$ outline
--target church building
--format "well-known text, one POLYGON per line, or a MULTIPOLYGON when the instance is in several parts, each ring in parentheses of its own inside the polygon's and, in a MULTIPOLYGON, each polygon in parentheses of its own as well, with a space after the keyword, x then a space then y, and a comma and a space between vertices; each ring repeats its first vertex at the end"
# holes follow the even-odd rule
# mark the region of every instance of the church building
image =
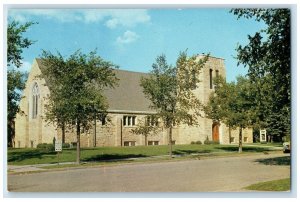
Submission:
MULTIPOLYGON (((147 115, 156 114, 154 110, 149 108, 150 102, 144 95, 140 82, 141 78, 148 75, 145 73, 135 72, 123 70, 114 70, 120 84, 113 89, 104 90, 109 105, 107 119, 100 120, 96 120, 96 124, 88 131, 82 131, 81 137, 81 147, 121 146, 158 145, 166 145, 169 143, 167 131, 158 122, 159 132, 155 134, 151 134, 146 138, 142 135, 133 133, 132 130, 139 124, 144 122, 147 115)), ((34 148, 39 144, 44 143, 52 143, 54 138, 69 144, 75 146, 76 142, 76 131, 66 130, 63 137, 62 130, 54 125, 46 122, 45 117, 47 97, 51 92, 46 78, 42 77, 45 67, 40 59, 34 59, 28 78, 20 104, 20 108, 23 113, 17 114, 15 121, 15 130, 14 147, 19 148, 27 147, 34 148)), ((183 124, 174 126, 173 131, 173 144, 188 144, 199 141, 203 142, 207 139, 214 141, 218 141, 222 144, 238 143, 238 130, 231 130, 230 134, 228 127, 222 123, 214 123, 211 119, 205 118, 203 112, 203 117, 199 117, 198 126, 190 126, 183 124)), ((219 75, 225 78, 226 74, 224 59, 213 57, 210 56, 203 69, 200 76, 200 82, 194 92, 200 101, 204 103, 208 101, 210 94, 214 91, 213 78, 219 75)), ((252 128, 247 128, 243 130, 243 137, 242 141, 245 143, 253 143, 252 128)), ((199 54, 199 58, 205 57, 199 54)))

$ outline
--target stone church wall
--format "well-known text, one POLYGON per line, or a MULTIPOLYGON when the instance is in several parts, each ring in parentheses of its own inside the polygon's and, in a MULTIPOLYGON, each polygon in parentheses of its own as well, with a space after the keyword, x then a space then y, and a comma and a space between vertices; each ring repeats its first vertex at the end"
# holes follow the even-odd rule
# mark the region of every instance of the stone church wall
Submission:
MULTIPOLYGON (((15 147, 35 147, 40 143, 52 143, 53 138, 61 140, 62 132, 53 125, 46 123, 44 115, 47 102, 47 96, 50 94, 49 89, 45 84, 45 80, 37 77, 41 72, 36 61, 34 61, 31 71, 29 75, 20 105, 22 114, 17 114, 16 121, 16 127, 15 147), (31 92, 34 83, 37 83, 40 91, 38 114, 36 118, 33 118, 31 92)), ((124 113, 109 113, 108 116, 111 121, 104 125, 98 120, 96 126, 96 146, 123 146, 126 144, 145 145, 145 136, 134 134, 130 131, 137 126, 124 126, 122 120, 124 116, 136 116, 136 125, 140 122, 145 120, 145 114, 140 113, 128 112, 128 114, 124 113)), ((173 139, 176 144, 189 144, 192 142, 200 141, 203 143, 207 138, 212 141, 212 130, 213 124, 212 120, 207 119, 203 113, 197 126, 189 126, 182 124, 173 128, 173 139)), ((194 91, 195 95, 204 103, 208 102, 209 95, 213 92, 214 88, 211 84, 211 80, 218 75, 225 76, 225 69, 224 60, 218 58, 210 57, 205 67, 202 72, 198 86, 194 91)), ((238 130, 231 130, 231 137, 229 137, 229 129, 225 125, 221 123, 218 129, 219 133, 219 140, 221 144, 238 143, 238 130)), ((152 134, 146 139, 154 144, 165 145, 169 143, 167 130, 161 127, 160 131, 156 134, 152 134)), ((90 147, 94 146, 94 125, 90 130, 84 131, 81 135, 81 147, 90 147)), ((76 141, 76 131, 72 130, 67 130, 65 134, 65 142, 74 144, 76 141)), ((243 141, 249 143, 253 142, 252 133, 252 129, 247 128, 243 132, 243 141)))

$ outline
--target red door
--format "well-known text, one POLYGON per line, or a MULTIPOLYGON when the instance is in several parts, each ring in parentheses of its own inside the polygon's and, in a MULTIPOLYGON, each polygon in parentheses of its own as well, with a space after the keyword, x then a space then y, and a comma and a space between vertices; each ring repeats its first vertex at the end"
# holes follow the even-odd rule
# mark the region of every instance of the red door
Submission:
POLYGON ((215 141, 219 141, 219 123, 215 122, 214 124, 213 122, 212 129, 212 140, 215 141))

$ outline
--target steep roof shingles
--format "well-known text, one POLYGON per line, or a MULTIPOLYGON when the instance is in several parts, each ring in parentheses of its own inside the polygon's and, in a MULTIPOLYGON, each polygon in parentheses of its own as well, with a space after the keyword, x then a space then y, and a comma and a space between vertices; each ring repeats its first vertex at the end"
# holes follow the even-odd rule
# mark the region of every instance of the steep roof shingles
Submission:
MULTIPOLYGON (((122 112, 145 112, 151 113, 156 112, 149 108, 150 104, 150 100, 146 98, 140 85, 140 81, 142 77, 146 77, 149 75, 146 73, 128 71, 124 70, 114 69, 116 76, 119 80, 118 85, 114 88, 105 89, 103 93, 107 99, 109 104, 109 111, 122 112)), ((46 68, 42 63, 42 59, 36 59, 36 60, 41 71, 43 74, 43 70, 46 68)), ((45 78, 47 86, 49 84, 45 78)))

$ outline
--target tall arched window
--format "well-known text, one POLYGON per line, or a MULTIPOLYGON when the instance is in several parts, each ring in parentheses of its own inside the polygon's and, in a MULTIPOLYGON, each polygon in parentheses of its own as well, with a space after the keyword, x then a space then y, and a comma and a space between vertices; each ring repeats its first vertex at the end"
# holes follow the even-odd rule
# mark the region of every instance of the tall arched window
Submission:
POLYGON ((213 89, 213 81, 212 74, 213 70, 211 68, 209 71, 209 81, 210 89, 213 89))
POLYGON ((33 86, 32 91, 32 117, 33 119, 37 117, 38 113, 38 111, 39 105, 38 107, 39 101, 39 88, 36 82, 33 86))

